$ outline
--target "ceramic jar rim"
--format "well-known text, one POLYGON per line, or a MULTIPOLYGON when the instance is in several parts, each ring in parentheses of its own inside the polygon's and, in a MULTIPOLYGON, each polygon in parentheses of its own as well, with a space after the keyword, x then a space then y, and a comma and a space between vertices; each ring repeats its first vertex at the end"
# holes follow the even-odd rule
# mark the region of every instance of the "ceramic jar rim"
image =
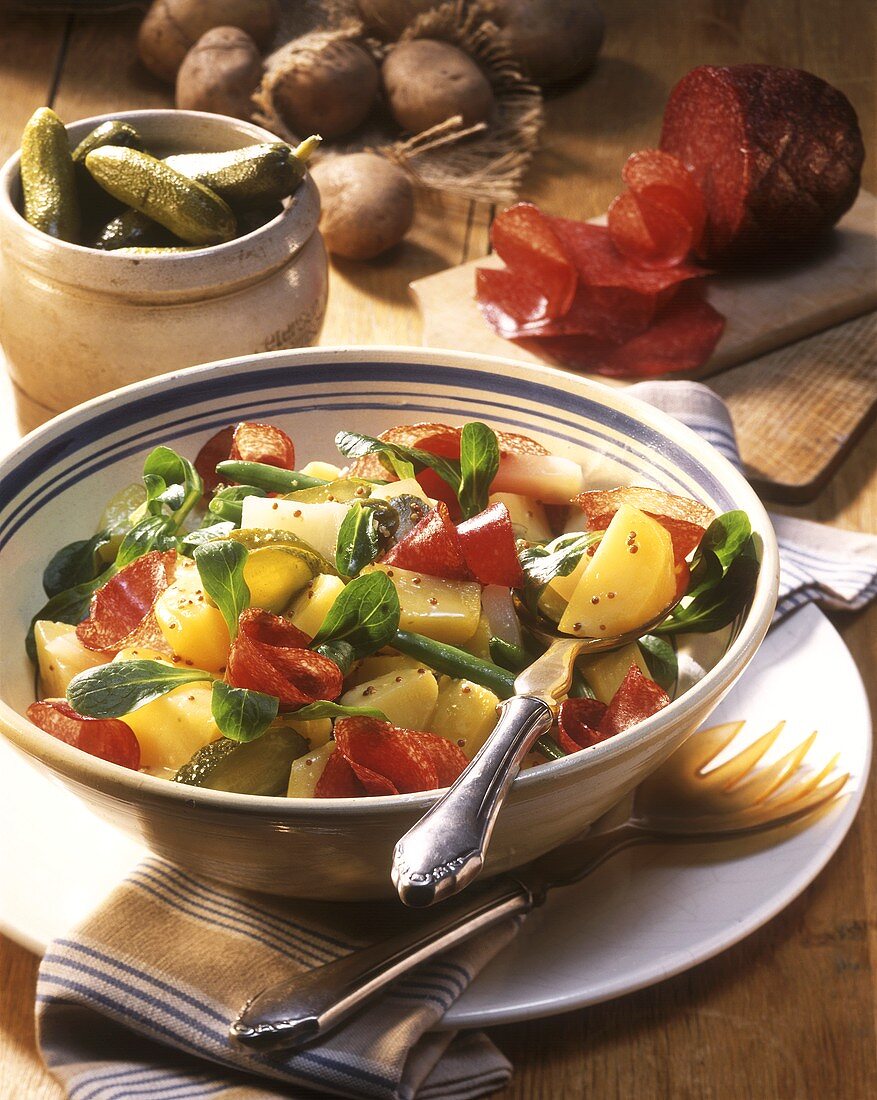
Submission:
MULTIPOLYGON (((62 283, 80 292, 145 301, 167 302, 227 294, 268 276, 291 260, 316 231, 319 218, 319 194, 308 173, 280 214, 256 229, 228 242, 186 252, 156 256, 123 255, 53 238, 27 223, 14 202, 20 185, 20 149, 0 168, 0 220, 4 261, 24 265, 48 281, 62 283)), ((281 140, 275 134, 247 121, 217 114, 169 109, 148 109, 108 113, 85 118, 65 125, 73 144, 97 126, 109 120, 127 121, 143 132, 146 140, 162 141, 172 126, 193 135, 193 153, 204 147, 206 134, 214 145, 227 133, 231 149, 246 144, 281 140)))

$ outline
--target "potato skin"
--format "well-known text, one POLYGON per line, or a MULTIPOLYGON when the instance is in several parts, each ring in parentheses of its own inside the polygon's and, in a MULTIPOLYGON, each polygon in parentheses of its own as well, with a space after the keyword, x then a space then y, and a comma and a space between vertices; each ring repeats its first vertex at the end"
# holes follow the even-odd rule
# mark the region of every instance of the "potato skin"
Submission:
POLYGON ((245 31, 255 42, 260 49, 268 49, 279 25, 280 10, 278 0, 155 0, 141 24, 138 35, 138 54, 145 67, 162 81, 173 83, 184 58, 193 45, 209 30, 221 26, 233 26, 245 31))
POLYGON ((252 112, 251 96, 262 77, 262 60, 255 43, 244 31, 234 27, 217 27, 206 32, 186 55, 177 75, 175 100, 177 108, 218 113, 248 120, 252 112))
POLYGON ((493 91, 485 75, 474 61, 460 49, 447 43, 428 39, 416 39, 400 43, 390 52, 382 67, 383 84, 393 117, 404 129, 416 132, 428 129, 455 115, 461 115, 466 127, 488 119, 494 104, 493 91))
POLYGON ((348 258, 360 260, 373 258, 400 242, 412 224, 414 213, 413 188, 404 171, 380 156, 368 152, 322 159, 310 172, 320 192, 322 209, 320 228, 329 252, 348 258))
POLYGON ((328 44, 317 54, 309 51, 297 56, 292 54, 286 70, 273 76, 271 94, 274 107, 291 130, 299 136, 317 132, 329 141, 349 133, 363 121, 371 109, 378 91, 379 79, 377 67, 369 54, 354 42, 338 41, 328 44))
POLYGON ((538 83, 550 85, 581 76, 593 66, 602 44, 605 26, 603 16, 594 0, 486 0, 486 12, 503 30, 503 38, 513 54, 523 65, 528 75, 538 83))

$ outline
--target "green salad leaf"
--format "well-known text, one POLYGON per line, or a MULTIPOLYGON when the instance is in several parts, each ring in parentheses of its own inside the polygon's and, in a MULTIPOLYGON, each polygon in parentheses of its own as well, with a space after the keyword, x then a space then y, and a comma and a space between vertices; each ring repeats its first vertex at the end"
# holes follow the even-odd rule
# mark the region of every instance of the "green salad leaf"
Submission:
POLYGON ((193 507, 200 501, 203 494, 203 482, 192 462, 167 446, 158 446, 148 455, 144 464, 143 479, 147 491, 146 508, 152 515, 161 515, 168 511, 177 531, 193 507))
POLYGON ((398 513, 387 501, 376 499, 355 502, 350 505, 338 531, 335 561, 336 568, 341 576, 354 577, 367 565, 371 564, 388 545, 399 523, 398 513))
POLYGON ((74 541, 57 551, 50 560, 43 573, 43 587, 47 597, 51 598, 67 590, 92 581, 106 568, 106 563, 99 552, 113 539, 110 531, 105 529, 98 532, 89 539, 74 541))
POLYGON ((431 469, 451 487, 455 494, 459 496, 461 481, 460 464, 422 450, 385 441, 355 432, 341 431, 335 436, 335 444, 346 457, 355 459, 375 454, 388 471, 395 474, 401 480, 413 477, 417 471, 427 468, 431 469))
POLYGON ((228 627, 230 637, 233 641, 237 634, 240 614, 250 606, 250 592, 243 574, 249 551, 242 543, 229 539, 206 542, 196 548, 193 555, 204 590, 219 609, 228 627))
POLYGON ((494 431, 481 422, 470 422, 463 427, 460 439, 460 484, 458 495, 464 519, 476 515, 487 507, 490 487, 499 469, 500 456, 499 443, 494 431))
POLYGON ((208 517, 211 524, 217 520, 230 522, 233 527, 240 527, 242 520, 242 509, 244 498, 251 496, 263 497, 267 496, 267 490, 251 485, 233 485, 222 487, 215 493, 208 506, 208 517))
POLYGON ((540 590, 556 577, 569 575, 577 566, 582 556, 592 546, 596 545, 602 537, 603 532, 575 532, 561 535, 545 545, 533 545, 520 551, 519 558, 527 584, 540 590))
POLYGON ((94 718, 115 718, 123 716, 185 684, 213 679, 209 673, 195 668, 179 667, 152 660, 138 659, 125 661, 116 661, 87 670, 74 676, 67 688, 67 700, 79 714, 94 718))
POLYGON ((334 719, 348 717, 358 717, 362 716, 375 718, 385 721, 389 721, 387 715, 378 708, 341 705, 327 700, 319 700, 301 708, 286 717, 294 724, 296 720, 303 721, 308 721, 326 718, 334 719))
POLYGON ((378 571, 359 576, 350 582, 335 600, 312 643, 314 648, 329 642, 345 641, 352 647, 358 659, 371 654, 392 642, 397 632, 401 612, 397 591, 391 580, 383 572, 378 571))
POLYGON ((214 720, 224 736, 237 742, 250 742, 262 736, 277 716, 280 701, 274 696, 249 689, 232 687, 222 681, 215 681, 213 685, 211 709, 214 720))
POLYGON ((357 658, 356 652, 352 645, 342 639, 336 639, 315 646, 314 650, 334 662, 339 668, 344 676, 349 672, 357 658))
POLYGON ((210 525, 201 527, 186 534, 180 541, 180 551, 187 556, 192 556, 194 551, 199 546, 220 539, 227 538, 235 529, 235 523, 223 520, 210 525))
POLYGON ((676 651, 671 641, 658 635, 648 634, 639 638, 638 642, 652 679, 672 697, 678 681, 678 660, 676 651))
POLYGON ((133 526, 123 538, 116 556, 115 565, 118 571, 138 558, 154 550, 164 551, 177 548, 178 542, 176 537, 177 525, 171 516, 159 515, 147 515, 133 526))

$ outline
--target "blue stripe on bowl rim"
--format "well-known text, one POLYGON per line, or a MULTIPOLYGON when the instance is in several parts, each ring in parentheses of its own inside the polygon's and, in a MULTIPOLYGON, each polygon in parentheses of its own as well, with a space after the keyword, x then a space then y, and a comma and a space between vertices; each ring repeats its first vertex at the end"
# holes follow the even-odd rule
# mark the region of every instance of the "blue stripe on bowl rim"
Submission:
MULTIPOLYGON (((289 392, 313 386, 313 378, 298 378, 275 365, 230 376, 199 373, 199 377, 188 382, 179 374, 172 385, 149 394, 132 393, 127 400, 95 411, 86 433, 73 427, 18 462, 0 480, 0 550, 38 509, 103 465, 129 456, 167 438, 179 437, 180 429, 189 426, 191 434, 221 427, 246 414, 286 415, 301 411, 293 402, 308 402, 309 411, 337 409, 340 413, 360 408, 415 411, 434 415, 442 410, 431 404, 399 403, 400 393, 388 394, 386 402, 362 399, 339 405, 339 398, 359 396, 361 390, 289 392), (199 404, 228 398, 236 393, 245 398, 221 413, 213 407, 161 422, 94 451, 94 438, 125 431, 196 399, 199 404), (54 468, 63 460, 70 459, 73 473, 58 475, 54 468), (86 458, 81 466, 76 458, 84 450, 91 451, 86 458), (283 389, 283 395, 269 398, 266 393, 283 389), (36 484, 22 500, 15 499, 36 484), (14 514, 5 514, 14 501, 14 514)), ((332 364, 332 384, 362 382, 366 371, 369 383, 398 383, 504 395, 512 401, 498 401, 479 396, 452 396, 455 405, 475 404, 469 415, 490 407, 490 419, 507 427, 532 430, 535 419, 542 434, 580 446, 594 439, 639 459, 635 463, 617 454, 612 457, 632 470, 641 468, 644 456, 669 480, 665 488, 687 488, 679 479, 680 471, 722 507, 732 506, 733 500, 721 481, 681 446, 628 414, 592 399, 567 392, 563 394, 563 416, 553 415, 548 409, 559 409, 557 388, 540 382, 475 369, 424 364, 358 361, 332 364), (526 420, 507 415, 520 410, 522 400, 537 405, 526 420), (637 441, 635 447, 598 431, 595 424, 637 441), (570 422, 576 418, 590 422, 587 426, 570 422), (568 428, 564 432, 551 424, 568 428)))

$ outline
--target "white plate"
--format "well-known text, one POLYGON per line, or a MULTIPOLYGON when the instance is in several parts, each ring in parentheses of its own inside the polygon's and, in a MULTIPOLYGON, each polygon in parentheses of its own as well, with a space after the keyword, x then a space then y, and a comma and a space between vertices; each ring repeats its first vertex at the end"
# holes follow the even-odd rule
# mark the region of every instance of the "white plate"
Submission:
MULTIPOLYGON (((746 735, 753 738, 785 719, 784 744, 796 743, 814 728, 820 731, 814 763, 838 750, 842 769, 852 773, 846 799, 805 829, 787 829, 779 834, 709 845, 643 848, 620 855, 577 886, 553 893, 545 907, 529 918, 517 940, 491 964, 445 1017, 446 1026, 484 1026, 561 1012, 606 1000, 667 978, 721 952, 766 922, 799 894, 827 863, 848 830, 862 798, 871 750, 870 717, 861 678, 839 635, 817 609, 805 608, 771 633, 737 687, 715 713, 714 722, 746 719, 746 735)), ((0 830, 9 840, 0 847, 0 930, 37 953, 81 920, 143 854, 142 849, 91 814, 70 792, 36 769, 0 739, 0 830)))

